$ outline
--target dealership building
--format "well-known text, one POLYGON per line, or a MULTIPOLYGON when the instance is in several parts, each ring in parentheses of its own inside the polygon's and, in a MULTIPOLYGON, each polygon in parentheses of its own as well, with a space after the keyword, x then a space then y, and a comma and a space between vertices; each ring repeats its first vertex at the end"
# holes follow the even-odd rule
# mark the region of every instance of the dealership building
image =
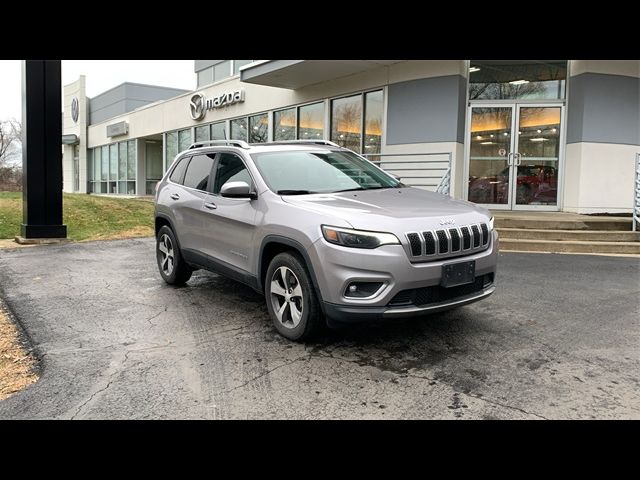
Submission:
POLYGON ((406 184, 439 191, 497 209, 565 211, 579 213, 632 213, 635 164, 640 148, 640 61, 558 60, 409 60, 195 60, 195 91, 191 91, 127 82, 90 99, 85 95, 85 76, 64 87, 63 138, 64 191, 120 195, 150 195, 176 155, 198 141, 231 139, 255 143, 294 140, 329 140, 363 155, 399 177, 406 184))

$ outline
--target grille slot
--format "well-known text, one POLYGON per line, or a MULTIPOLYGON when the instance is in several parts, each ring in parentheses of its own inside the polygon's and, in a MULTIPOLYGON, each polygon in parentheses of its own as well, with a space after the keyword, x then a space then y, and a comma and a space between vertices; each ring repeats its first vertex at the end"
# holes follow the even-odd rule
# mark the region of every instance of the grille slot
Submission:
POLYGON ((483 235, 482 245, 487 245, 489 236, 488 233, 488 228, 486 224, 481 224, 482 235, 483 235))
POLYGON ((464 226, 465 227, 461 227, 462 236, 463 240, 463 250, 467 250, 471 248, 471 235, 468 227, 464 226))
POLYGON ((436 253, 436 244, 435 239, 433 233, 429 231, 424 231, 426 232, 422 232, 425 242, 425 255, 432 255, 436 253))
POLYGON ((413 256, 420 256, 422 253, 422 246, 419 235, 416 233, 409 233, 408 232, 407 237, 410 243, 411 251, 413 256))
POLYGON ((477 225, 473 225, 472 224, 471 229, 473 233, 473 247, 477 249, 480 245, 480 230, 479 230, 477 225))
POLYGON ((449 229, 449 234, 451 238, 451 250, 452 252, 459 251, 460 249, 460 236, 457 229, 449 229))
POLYGON ((439 252, 440 254, 447 253, 448 251, 448 239, 445 231, 443 230, 438 230, 436 233, 438 238, 439 252))

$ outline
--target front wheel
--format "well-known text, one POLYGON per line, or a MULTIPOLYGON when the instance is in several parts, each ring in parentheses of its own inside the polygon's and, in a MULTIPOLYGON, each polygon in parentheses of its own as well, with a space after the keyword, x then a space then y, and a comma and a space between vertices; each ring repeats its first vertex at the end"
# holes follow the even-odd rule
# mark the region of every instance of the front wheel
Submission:
POLYGON ((187 282, 191 277, 193 270, 187 265, 182 256, 173 231, 167 226, 163 226, 158 233, 156 241, 156 254, 158 267, 161 275, 165 282, 172 285, 181 285, 187 282))
POLYGON ((317 297, 308 271, 302 259, 297 255, 290 253, 281 253, 272 260, 268 268, 265 280, 265 290, 267 307, 275 327, 281 335, 291 340, 302 341, 309 339, 321 331, 326 324, 321 312, 317 297))

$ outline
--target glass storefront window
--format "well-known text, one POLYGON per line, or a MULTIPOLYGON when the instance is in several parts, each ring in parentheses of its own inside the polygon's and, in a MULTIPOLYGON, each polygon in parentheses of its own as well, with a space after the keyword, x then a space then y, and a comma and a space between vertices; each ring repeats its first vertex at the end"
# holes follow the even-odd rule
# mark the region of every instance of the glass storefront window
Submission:
POLYGON ((175 158, 178 153, 178 148, 177 131, 166 133, 165 138, 166 143, 165 147, 166 153, 165 152, 167 168, 172 164, 175 158))
POLYGON ((101 163, 102 161, 101 170, 101 181, 108 181, 109 169, 109 153, 108 146, 101 146, 101 163))
POLYGON ((220 63, 214 66, 214 81, 216 82, 228 77, 231 75, 230 68, 231 68, 229 59, 225 61, 220 63))
MULTIPOLYGON (((136 169, 137 165, 136 160, 137 155, 136 154, 136 140, 131 140, 127 142, 128 149, 127 172, 127 180, 136 180, 136 169)), ((135 183, 134 186, 135 189, 135 183)))
POLYGON ((93 151, 93 174, 92 181, 100 181, 101 177, 101 149, 96 147, 93 151))
POLYGON ((110 166, 109 173, 110 171, 109 180, 112 181, 116 181, 118 173, 118 155, 117 144, 113 144, 109 146, 109 152, 110 166))
POLYGON ((224 140, 225 138, 225 122, 221 122, 219 123, 211 124, 211 140, 224 140))
MULTIPOLYGON (((118 176, 119 180, 126 180, 127 172, 127 159, 128 155, 127 142, 121 142, 118 144, 119 152, 119 161, 118 176)), ((125 192, 119 192, 121 193, 125 193, 126 189, 125 192)))
POLYGON ((567 61, 549 61, 543 60, 521 61, 496 60, 471 61, 469 73, 469 100, 524 99, 534 100, 555 99, 563 99, 565 95, 567 68, 567 61))
POLYGON ((264 114, 256 115, 249 118, 249 143, 264 143, 268 141, 268 114, 264 114))
POLYGON ((343 147, 350 149, 356 152, 360 152, 362 117, 362 95, 354 95, 354 96, 337 99, 332 101, 331 122, 331 140, 343 147))
POLYGON ((289 108, 291 109, 282 110, 274 112, 274 141, 280 141, 292 140, 296 139, 296 108, 289 108))
POLYGON ((211 140, 210 139, 210 129, 209 125, 205 125, 203 126, 199 126, 195 128, 195 142, 211 140))
POLYGON ((324 104, 321 102, 313 104, 299 107, 298 114, 298 139, 322 139, 324 132, 324 104))
POLYGON ((187 150, 192 143, 191 134, 191 129, 185 129, 178 132, 178 146, 180 152, 187 150))
POLYGON ((242 140, 247 141, 247 117, 231 120, 230 125, 230 139, 235 140, 242 140))
POLYGON ((382 126, 383 116, 383 92, 381 91, 370 92, 365 95, 365 121, 364 146, 364 150, 362 153, 366 154, 381 153, 382 126))
POLYGON ((234 70, 233 74, 236 75, 239 73, 240 67, 241 67, 250 63, 254 61, 252 60, 234 60, 234 70))

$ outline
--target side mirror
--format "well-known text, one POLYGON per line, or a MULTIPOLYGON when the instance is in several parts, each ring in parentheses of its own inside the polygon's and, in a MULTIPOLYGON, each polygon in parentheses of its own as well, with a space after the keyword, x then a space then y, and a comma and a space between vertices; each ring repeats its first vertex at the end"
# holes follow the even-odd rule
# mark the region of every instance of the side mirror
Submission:
POLYGON ((246 182, 242 181, 226 182, 221 188, 220 193, 222 197, 233 198, 246 198, 253 199, 257 198, 257 194, 251 191, 251 187, 246 182))

